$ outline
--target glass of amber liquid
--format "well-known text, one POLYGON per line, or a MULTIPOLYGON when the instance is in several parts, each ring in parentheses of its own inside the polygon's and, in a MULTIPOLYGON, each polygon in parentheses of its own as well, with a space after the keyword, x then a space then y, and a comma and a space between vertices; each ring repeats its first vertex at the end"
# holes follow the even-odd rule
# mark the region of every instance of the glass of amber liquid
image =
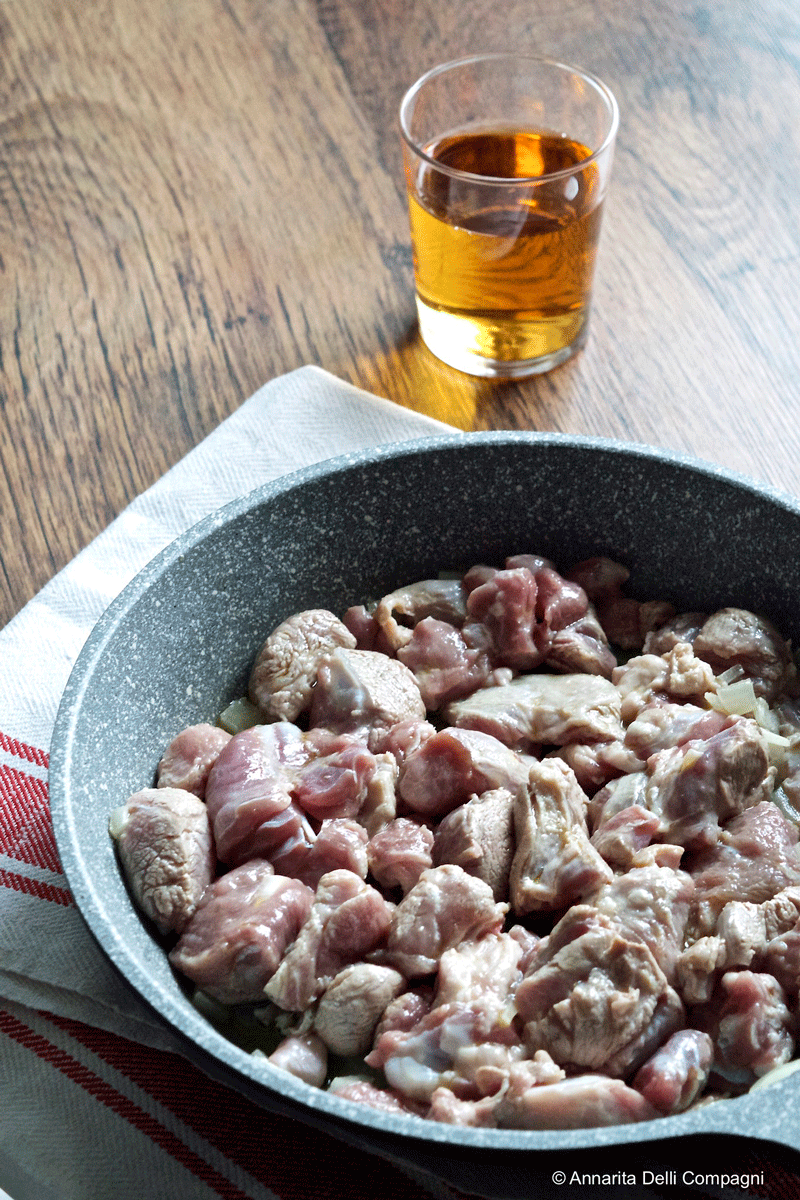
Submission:
POLYGON ((437 66, 419 79, 404 96, 400 110, 420 332, 425 343, 440 360, 470 374, 493 378, 518 378, 552 369, 573 355, 586 341, 597 250, 618 122, 617 104, 607 85, 582 70, 552 60, 505 54, 483 54, 437 66))

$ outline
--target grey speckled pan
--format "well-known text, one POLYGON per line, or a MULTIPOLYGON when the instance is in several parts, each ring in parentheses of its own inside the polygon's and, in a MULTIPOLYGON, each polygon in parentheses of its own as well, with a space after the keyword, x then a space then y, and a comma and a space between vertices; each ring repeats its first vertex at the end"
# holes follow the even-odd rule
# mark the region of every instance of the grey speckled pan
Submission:
MULTIPOLYGON (((263 1106, 310 1123, 355 1145, 416 1166, 483 1196, 550 1195, 550 1169, 587 1163, 584 1170, 615 1170, 674 1159, 678 1139, 695 1134, 708 1147, 721 1147, 720 1134, 749 1136, 800 1150, 800 1075, 756 1092, 657 1122, 578 1131, 524 1132, 461 1128, 378 1113, 308 1087, 227 1042, 197 1013, 176 981, 159 941, 131 905, 107 830, 108 812, 150 781, 164 745, 185 725, 214 717, 230 699, 242 694, 255 651, 276 622, 299 609, 323 605, 337 612, 411 580, 528 550, 550 556, 562 567, 602 551, 631 568, 630 592, 642 598, 670 599, 678 608, 708 609, 732 602, 768 614, 795 643, 800 637, 800 508, 795 501, 719 469, 642 447, 548 434, 490 433, 427 439, 360 453, 316 466, 262 488, 198 524, 150 563, 111 605, 87 642, 66 689, 54 733, 50 773, 52 807, 60 856, 78 907, 100 945, 133 988, 185 1039, 187 1055, 206 1071, 263 1106)), ((723 1156, 732 1170, 742 1143, 723 1156)))

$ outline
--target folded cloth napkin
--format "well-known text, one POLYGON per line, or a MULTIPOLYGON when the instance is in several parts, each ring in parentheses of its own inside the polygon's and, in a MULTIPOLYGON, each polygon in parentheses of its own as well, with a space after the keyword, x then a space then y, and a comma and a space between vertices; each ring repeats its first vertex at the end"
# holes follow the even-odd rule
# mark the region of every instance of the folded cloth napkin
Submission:
POLYGON ((183 531, 220 506, 266 482, 314 462, 375 445, 453 431, 439 422, 362 392, 313 366, 269 382, 123 513, 39 593, 0 633, 0 1182, 16 1200, 116 1200, 248 1197, 307 1200, 315 1196, 414 1195, 410 1180, 296 1124, 275 1120, 205 1077, 177 1054, 179 1044, 113 969, 85 927, 61 872, 48 810, 48 751, 60 697, 81 647, 101 613, 140 568, 183 531), (265 1145, 278 1136, 284 1143, 281 1154, 265 1153, 265 1145), (355 1176, 369 1178, 365 1193, 355 1176))
MULTIPOLYGON (((231 499, 294 469, 351 450, 453 430, 358 390, 311 366, 268 383, 129 508, 0 632, 0 1200, 4 1189, 16 1200, 281 1200, 449 1200, 473 1192, 468 1155, 459 1175, 462 1193, 424 1173, 378 1160, 295 1121, 268 1114, 236 1092, 208 1079, 182 1055, 178 1042, 111 967, 83 924, 60 869, 48 808, 48 751, 58 703, 75 659, 99 615, 138 570, 184 529, 231 499)), ((800 1192, 797 1156, 786 1150, 740 1140, 702 1139, 702 1171, 739 1174, 734 1184, 687 1185, 681 1174, 693 1159, 677 1142, 612 1149, 592 1155, 544 1156, 507 1165, 497 1176, 497 1196, 672 1197, 679 1195, 796 1197, 800 1192), (614 1174, 627 1172, 636 1182, 614 1181, 614 1174)))

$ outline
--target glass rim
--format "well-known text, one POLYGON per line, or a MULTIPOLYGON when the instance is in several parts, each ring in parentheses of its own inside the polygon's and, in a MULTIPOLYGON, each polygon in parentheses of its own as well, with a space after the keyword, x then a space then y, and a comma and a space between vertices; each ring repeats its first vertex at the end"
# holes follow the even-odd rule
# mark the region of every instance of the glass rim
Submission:
POLYGON ((604 154, 613 143, 619 126, 619 108, 613 92, 601 79, 580 67, 546 56, 522 55, 511 52, 495 52, 474 54, 438 64, 421 75, 405 92, 399 106, 399 123, 401 136, 407 145, 417 156, 436 169, 453 177, 490 185, 515 186, 537 184, 554 179, 567 178, 586 168, 604 154), (433 78, 454 68, 489 61, 512 61, 556 68, 584 79, 606 103, 610 116, 609 129, 601 144, 584 159, 572 166, 541 175, 516 177, 490 176, 462 170, 443 163, 427 153, 411 135, 408 128, 407 115, 423 86, 433 78))

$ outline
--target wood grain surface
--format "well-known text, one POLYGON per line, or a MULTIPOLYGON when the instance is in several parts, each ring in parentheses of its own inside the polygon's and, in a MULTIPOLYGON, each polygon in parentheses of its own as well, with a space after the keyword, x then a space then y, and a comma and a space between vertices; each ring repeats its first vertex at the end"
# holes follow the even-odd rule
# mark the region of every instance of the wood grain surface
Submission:
POLYGON ((467 429, 531 428, 619 437, 687 451, 800 494, 800 10, 794 1, 602 0, 144 0, 0 0, 0 626, 122 509, 266 380, 311 362, 369 390, 467 429), (577 62, 605 79, 617 94, 622 119, 602 238, 590 342, 575 359, 549 374, 517 384, 492 384, 462 375, 431 358, 416 334, 411 259, 396 115, 402 92, 422 71, 440 61, 482 49, 521 49, 577 62))

